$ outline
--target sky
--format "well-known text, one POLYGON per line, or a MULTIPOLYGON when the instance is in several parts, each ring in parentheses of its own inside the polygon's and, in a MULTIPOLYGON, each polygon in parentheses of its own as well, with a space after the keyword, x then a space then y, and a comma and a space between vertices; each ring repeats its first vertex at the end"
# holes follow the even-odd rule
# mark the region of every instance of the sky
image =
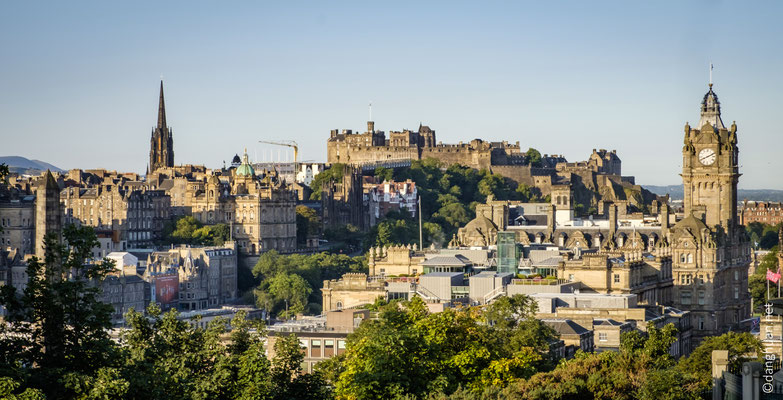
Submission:
POLYGON ((523 149, 534 147, 544 154, 562 154, 570 161, 586 160, 593 148, 616 149, 623 163, 623 174, 636 176, 636 183, 655 185, 680 184, 684 123, 697 124, 699 104, 707 89, 709 65, 714 64, 713 79, 726 126, 737 121, 742 189, 783 189, 783 100, 783 40, 783 2, 662 1, 440 2, 340 2, 269 1, 261 2, 174 1, 158 2, 34 2, 0 1, 0 155, 17 155, 49 162, 61 168, 102 168, 143 173, 148 162, 150 133, 156 122, 160 78, 164 80, 168 123, 174 131, 175 164, 199 164, 218 168, 246 147, 251 160, 293 159, 287 148, 261 144, 259 140, 294 140, 300 145, 300 160, 326 161, 326 141, 332 128, 365 131, 371 101, 376 130, 416 129, 420 122, 436 130, 437 140, 449 144, 474 139, 519 141, 523 149))

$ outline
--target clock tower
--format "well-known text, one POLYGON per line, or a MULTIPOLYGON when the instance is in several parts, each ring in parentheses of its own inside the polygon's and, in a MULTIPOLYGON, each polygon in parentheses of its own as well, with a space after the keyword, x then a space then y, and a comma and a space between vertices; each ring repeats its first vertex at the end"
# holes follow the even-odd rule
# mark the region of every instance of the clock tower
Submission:
POLYGON ((750 259, 750 247, 744 229, 737 221, 737 186, 740 175, 738 168, 737 127, 734 123, 727 130, 721 118, 720 104, 710 82, 708 91, 703 98, 700 109, 700 118, 697 129, 692 129, 686 122, 684 134, 682 178, 684 190, 684 215, 666 235, 672 249, 673 301, 676 308, 690 311, 694 329, 693 334, 694 345, 709 336, 719 335, 728 330, 738 328, 740 323, 750 316, 749 297, 747 282, 750 259))
POLYGON ((703 221, 710 229, 719 229, 729 236, 733 236, 737 227, 737 184, 740 175, 738 169, 737 127, 734 123, 727 130, 722 121, 719 101, 710 84, 701 104, 701 114, 697 129, 693 129, 686 123, 683 152, 683 167, 682 176, 684 188, 684 207, 686 216, 692 214, 703 221))

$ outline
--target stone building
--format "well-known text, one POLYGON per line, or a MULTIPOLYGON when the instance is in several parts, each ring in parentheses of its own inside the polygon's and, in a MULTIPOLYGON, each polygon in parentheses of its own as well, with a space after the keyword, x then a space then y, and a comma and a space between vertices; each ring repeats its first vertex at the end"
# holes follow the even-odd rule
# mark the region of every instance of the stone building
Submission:
POLYGON ((113 323, 118 324, 124 320, 125 313, 132 309, 141 312, 145 311, 150 302, 150 294, 149 283, 144 281, 141 277, 134 275, 115 274, 107 276, 101 283, 102 294, 101 301, 112 306, 113 310, 111 317, 113 323))
POLYGON ((212 308, 231 302, 237 298, 237 254, 232 242, 220 247, 180 247, 161 252, 153 252, 148 257, 145 277, 150 280, 157 275, 176 271, 179 282, 177 301, 179 309, 188 311, 212 308))
POLYGON ((117 242, 125 241, 127 248, 141 248, 151 246, 161 240, 165 224, 170 218, 170 197, 162 190, 149 190, 144 187, 136 188, 130 185, 124 185, 120 183, 115 185, 102 185, 89 188, 68 187, 62 190, 59 197, 64 209, 64 223, 91 226, 100 231, 116 232, 117 242))
POLYGON ((367 209, 367 204, 364 200, 362 175, 360 169, 352 166, 345 166, 342 178, 338 181, 334 180, 324 181, 321 189, 322 219, 324 226, 331 227, 350 224, 364 231, 369 229, 369 213, 367 209))
POLYGON ((339 280, 324 280, 322 290, 322 306, 324 311, 338 310, 374 303, 377 298, 386 298, 387 294, 384 281, 369 281, 366 274, 360 273, 347 273, 339 280))
POLYGON ((18 249, 24 254, 32 254, 35 247, 35 197, 15 188, 9 188, 4 185, 0 185, 0 248, 8 247, 14 249, 18 249))
POLYGON ((160 87, 159 104, 157 125, 152 131, 150 142, 150 158, 148 166, 148 173, 156 171, 160 168, 169 167, 174 167, 174 159, 173 136, 171 129, 167 124, 166 119, 164 96, 163 87, 163 83, 161 80, 160 87))
POLYGON ((783 203, 779 202, 772 202, 752 201, 744 200, 740 213, 742 225, 747 225, 753 222, 757 222, 765 224, 774 225, 783 222, 783 203))
POLYGON ((368 258, 368 265, 370 276, 379 276, 383 275, 388 276, 411 275, 416 275, 423 272, 423 268, 421 264, 426 258, 425 252, 417 250, 416 245, 412 246, 408 246, 396 245, 398 246, 376 247, 370 248, 368 258))
POLYGON ((266 343, 266 355, 269 360, 275 357, 274 345, 279 338, 294 334, 299 339, 300 347, 304 354, 304 358, 301 367, 303 373, 314 373, 313 367, 319 362, 344 353, 346 349, 347 336, 352 333, 360 326, 362 322, 370 319, 370 312, 366 310, 354 309, 356 310, 337 310, 325 312, 325 316, 311 317, 305 317, 295 320, 269 325, 266 343))
POLYGON ((294 192, 290 188, 274 171, 262 171, 259 176, 251 165, 245 151, 241 166, 232 170, 227 177, 210 174, 203 185, 199 184, 189 200, 192 215, 199 221, 209 225, 222 223, 230 226, 232 240, 236 242, 240 253, 253 256, 272 249, 282 252, 291 252, 296 250, 296 200, 294 192))

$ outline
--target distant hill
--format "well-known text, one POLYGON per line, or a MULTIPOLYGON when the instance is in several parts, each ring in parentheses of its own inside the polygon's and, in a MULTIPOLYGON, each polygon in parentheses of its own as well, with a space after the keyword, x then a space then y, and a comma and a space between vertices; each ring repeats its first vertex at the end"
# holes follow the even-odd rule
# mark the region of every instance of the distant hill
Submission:
MULTIPOLYGON (((772 201, 779 202, 783 201, 783 190, 763 189, 738 189, 738 200, 741 201, 745 199, 759 201, 772 201)), ((672 200, 683 200, 683 186, 681 185, 658 186, 652 185, 643 185, 643 187, 650 191, 659 195, 664 195, 669 194, 672 200)))
POLYGON ((38 160, 32 160, 19 156, 0 156, 0 164, 7 164, 11 173, 23 174, 38 175, 42 172, 48 169, 55 172, 65 172, 65 171, 51 164, 38 160))

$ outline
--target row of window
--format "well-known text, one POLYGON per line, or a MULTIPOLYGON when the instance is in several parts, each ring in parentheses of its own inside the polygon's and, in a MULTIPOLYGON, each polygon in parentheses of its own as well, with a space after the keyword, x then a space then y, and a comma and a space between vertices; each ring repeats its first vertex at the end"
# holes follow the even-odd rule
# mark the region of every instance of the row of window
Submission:
MULTIPOLYGON (((13 226, 12 225, 11 218, 3 218, 1 219, 0 220, 0 226, 7 227, 13 226)), ((19 226, 25 227, 28 226, 32 226, 32 219, 23 218, 21 219, 21 223, 19 226)))

